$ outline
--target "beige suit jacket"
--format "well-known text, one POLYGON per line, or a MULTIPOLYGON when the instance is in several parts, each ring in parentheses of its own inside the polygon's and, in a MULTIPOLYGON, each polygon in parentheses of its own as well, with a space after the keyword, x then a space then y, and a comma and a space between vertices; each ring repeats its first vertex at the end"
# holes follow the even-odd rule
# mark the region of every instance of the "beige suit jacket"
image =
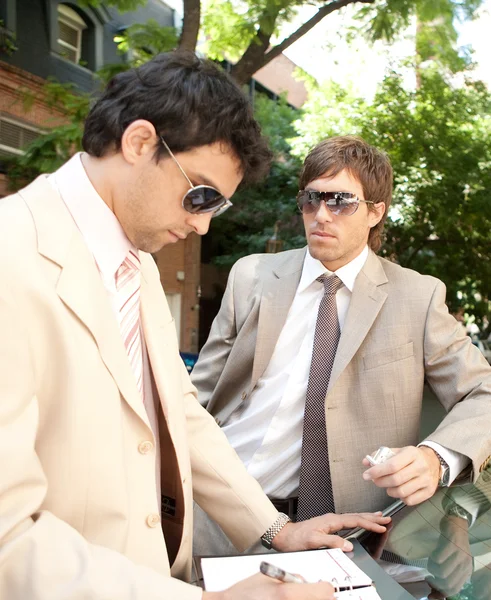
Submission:
MULTIPOLYGON (((362 479, 362 458, 381 445, 400 447, 418 443, 424 381, 428 382, 449 414, 429 439, 472 459, 474 479, 491 458, 491 368, 448 312, 445 302, 445 287, 441 281, 401 267, 378 257, 372 251, 356 280, 334 363, 325 403, 328 444, 336 512, 379 510, 391 502, 385 491, 362 479)), ((305 248, 276 254, 254 255, 239 260, 232 269, 219 313, 214 322, 208 340, 192 373, 192 380, 198 391, 198 397, 220 424, 225 424, 231 415, 247 401, 269 362, 298 286, 304 261, 305 248)))
POLYGON ((155 452, 140 444, 147 440, 156 448, 152 430, 139 395, 114 314, 96 265, 62 200, 43 176, 22 191, 0 202, 0 598, 11 600, 160 600, 164 598, 197 599, 202 591, 181 581, 190 578, 192 538, 192 496, 220 525, 242 551, 258 539, 278 516, 258 485, 247 473, 211 416, 197 403, 195 391, 179 356, 175 329, 152 257, 142 253, 141 311, 150 362, 160 403, 160 439, 162 474, 162 494, 171 499, 159 525, 155 478, 155 452))

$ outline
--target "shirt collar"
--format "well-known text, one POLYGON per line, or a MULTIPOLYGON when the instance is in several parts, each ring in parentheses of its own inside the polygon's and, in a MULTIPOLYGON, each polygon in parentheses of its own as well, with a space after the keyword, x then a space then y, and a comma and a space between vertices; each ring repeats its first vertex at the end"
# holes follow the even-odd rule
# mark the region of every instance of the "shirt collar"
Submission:
MULTIPOLYGON (((300 282, 297 291, 302 292, 308 288, 319 277, 324 274, 332 275, 333 273, 324 266, 321 261, 313 258, 307 248, 300 282)), ((342 267, 338 269, 335 273, 343 283, 347 289, 351 292, 353 291, 355 280, 362 269, 368 257, 368 246, 365 246, 362 252, 354 259, 342 267)))
POLYGON ((138 251, 129 240, 115 215, 94 188, 86 172, 81 159, 81 153, 77 153, 66 163, 52 175, 56 186, 84 239, 97 264, 100 271, 104 278, 112 279, 131 249, 138 255, 138 251))

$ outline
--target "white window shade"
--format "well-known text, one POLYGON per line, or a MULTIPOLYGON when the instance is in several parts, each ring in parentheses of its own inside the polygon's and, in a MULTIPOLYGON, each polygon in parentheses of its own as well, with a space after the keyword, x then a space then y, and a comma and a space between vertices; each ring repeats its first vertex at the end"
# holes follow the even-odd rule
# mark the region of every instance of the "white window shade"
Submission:
POLYGON ((6 117, 0 116, 0 156, 24 155, 24 148, 38 137, 41 133, 37 128, 29 126, 6 117))
POLYGON ((61 4, 58 7, 58 51, 62 56, 71 62, 78 64, 80 60, 82 51, 82 32, 87 28, 87 24, 83 20, 77 12, 65 5, 61 4))

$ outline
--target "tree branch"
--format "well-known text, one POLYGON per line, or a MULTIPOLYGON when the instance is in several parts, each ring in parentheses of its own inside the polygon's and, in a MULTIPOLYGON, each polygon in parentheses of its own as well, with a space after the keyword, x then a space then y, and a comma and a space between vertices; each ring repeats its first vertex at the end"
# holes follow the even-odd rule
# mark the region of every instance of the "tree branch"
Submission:
POLYGON ((240 59, 236 64, 232 66, 231 74, 240 85, 247 84, 252 76, 262 65, 261 63, 264 59, 265 54, 270 44, 271 33, 267 34, 260 27, 256 35, 249 45, 240 59))
POLYGON ((376 0, 336 0, 320 8, 316 14, 308 21, 301 26, 287 38, 286 38, 279 44, 269 50, 264 56, 263 66, 281 54, 285 50, 309 31, 329 14, 351 4, 359 3, 357 2, 371 4, 376 0))

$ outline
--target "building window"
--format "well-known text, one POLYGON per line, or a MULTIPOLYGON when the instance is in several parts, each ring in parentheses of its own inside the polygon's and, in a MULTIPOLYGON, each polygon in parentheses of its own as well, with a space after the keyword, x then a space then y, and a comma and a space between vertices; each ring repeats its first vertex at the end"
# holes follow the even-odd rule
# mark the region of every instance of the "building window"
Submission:
POLYGON ((63 57, 73 63, 78 64, 81 58, 82 52, 82 35, 84 30, 87 29, 87 25, 77 12, 63 4, 58 4, 58 51, 63 57))
POLYGON ((4 116, 0 116, 0 159, 16 155, 20 155, 24 154, 24 148, 36 139, 42 132, 38 129, 4 116))

